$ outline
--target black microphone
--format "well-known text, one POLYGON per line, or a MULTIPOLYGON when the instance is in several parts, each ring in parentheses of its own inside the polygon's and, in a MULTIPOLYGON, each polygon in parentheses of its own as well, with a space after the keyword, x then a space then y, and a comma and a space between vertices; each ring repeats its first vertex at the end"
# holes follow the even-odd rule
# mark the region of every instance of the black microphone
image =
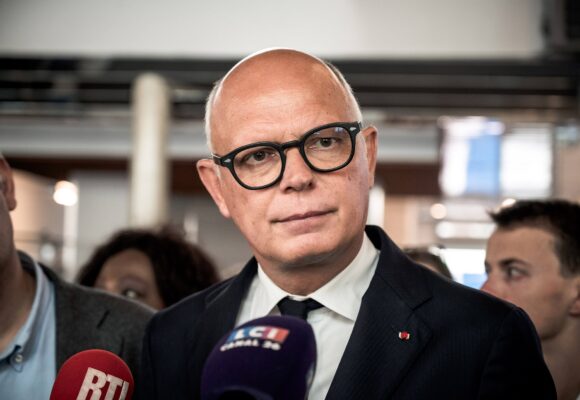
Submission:
POLYGON ((305 399, 313 379, 316 361, 316 344, 312 327, 305 321, 299 318, 282 316, 270 316, 249 321, 236 328, 221 339, 211 352, 203 369, 201 385, 201 400, 296 400, 305 399))
POLYGON ((108 351, 96 349, 92 349, 77 353, 69 358, 62 366, 54 382, 50 396, 50 400, 131 400, 134 388, 134 381, 130 369, 120 357, 108 351))

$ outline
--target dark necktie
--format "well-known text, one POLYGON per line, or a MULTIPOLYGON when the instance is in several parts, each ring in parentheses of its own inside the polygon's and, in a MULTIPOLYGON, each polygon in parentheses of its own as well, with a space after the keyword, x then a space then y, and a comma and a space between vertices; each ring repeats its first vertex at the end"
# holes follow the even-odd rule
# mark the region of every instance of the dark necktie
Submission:
POLYGON ((299 301, 293 300, 287 297, 278 302, 278 307, 282 315, 287 315, 297 317, 306 320, 309 312, 317 309, 323 307, 320 303, 315 300, 309 298, 303 301, 299 301))

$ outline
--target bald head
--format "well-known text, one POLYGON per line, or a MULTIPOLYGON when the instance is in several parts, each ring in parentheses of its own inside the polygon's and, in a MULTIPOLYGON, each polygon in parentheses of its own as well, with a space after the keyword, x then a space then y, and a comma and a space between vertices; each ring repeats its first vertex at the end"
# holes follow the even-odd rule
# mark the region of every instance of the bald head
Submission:
POLYGON ((324 104, 331 104, 333 109, 340 108, 348 120, 362 120, 360 109, 350 87, 338 69, 314 56, 294 50, 286 49, 275 49, 258 52, 247 57, 235 65, 214 87, 207 100, 205 122, 207 139, 209 148, 214 151, 212 136, 224 126, 223 121, 237 112, 266 113, 268 107, 260 107, 266 104, 270 106, 277 103, 283 108, 286 95, 299 92, 304 94, 304 101, 311 100, 321 108, 320 112, 324 112, 324 104))

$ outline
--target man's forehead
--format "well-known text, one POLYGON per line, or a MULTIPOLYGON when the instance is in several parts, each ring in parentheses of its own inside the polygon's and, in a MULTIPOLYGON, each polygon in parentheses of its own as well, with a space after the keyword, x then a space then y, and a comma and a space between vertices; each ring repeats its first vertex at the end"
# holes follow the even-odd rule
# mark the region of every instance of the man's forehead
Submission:
POLYGON ((552 231, 544 224, 538 223, 518 223, 510 226, 504 227, 498 227, 494 232, 494 233, 513 236, 516 239, 523 237, 541 237, 545 239, 554 239, 554 235, 552 231))
POLYGON ((518 226, 507 229, 503 228, 496 229, 488 241, 486 257, 504 257, 533 258, 539 252, 546 252, 555 253, 554 245, 556 240, 552 233, 540 227, 528 226, 518 226))
POLYGON ((342 98, 323 99, 319 96, 304 92, 299 95, 285 97, 278 92, 270 96, 257 96, 251 100, 239 98, 239 101, 232 101, 233 106, 218 111, 212 121, 212 132, 214 143, 222 151, 255 142, 264 141, 280 142, 297 139, 310 130, 329 123, 338 122, 352 122, 357 119, 342 98))
MULTIPOLYGON (((249 79, 236 82, 224 83, 213 105, 212 116, 212 132, 218 131, 225 126, 231 128, 232 124, 239 128, 250 120, 253 126, 260 122, 265 126, 275 127, 276 131, 285 130, 294 130, 292 121, 299 119, 309 119, 307 114, 328 115, 334 117, 327 121, 313 121, 313 123, 333 122, 354 119, 351 106, 345 93, 336 85, 313 80, 309 81, 303 78, 294 79, 280 74, 279 79, 268 77, 255 80, 249 79)), ((315 127, 313 126, 302 126, 302 129, 315 127)))

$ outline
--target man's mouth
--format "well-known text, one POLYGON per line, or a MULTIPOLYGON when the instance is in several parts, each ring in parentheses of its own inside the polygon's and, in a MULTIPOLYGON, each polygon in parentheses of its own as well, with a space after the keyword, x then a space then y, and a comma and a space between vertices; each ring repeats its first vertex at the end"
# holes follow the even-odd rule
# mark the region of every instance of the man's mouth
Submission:
POLYGON ((305 220, 310 218, 314 218, 322 216, 329 214, 333 212, 333 210, 327 210, 323 211, 309 211, 311 212, 293 214, 289 216, 278 219, 275 219, 274 222, 278 223, 282 223, 296 221, 305 220))

